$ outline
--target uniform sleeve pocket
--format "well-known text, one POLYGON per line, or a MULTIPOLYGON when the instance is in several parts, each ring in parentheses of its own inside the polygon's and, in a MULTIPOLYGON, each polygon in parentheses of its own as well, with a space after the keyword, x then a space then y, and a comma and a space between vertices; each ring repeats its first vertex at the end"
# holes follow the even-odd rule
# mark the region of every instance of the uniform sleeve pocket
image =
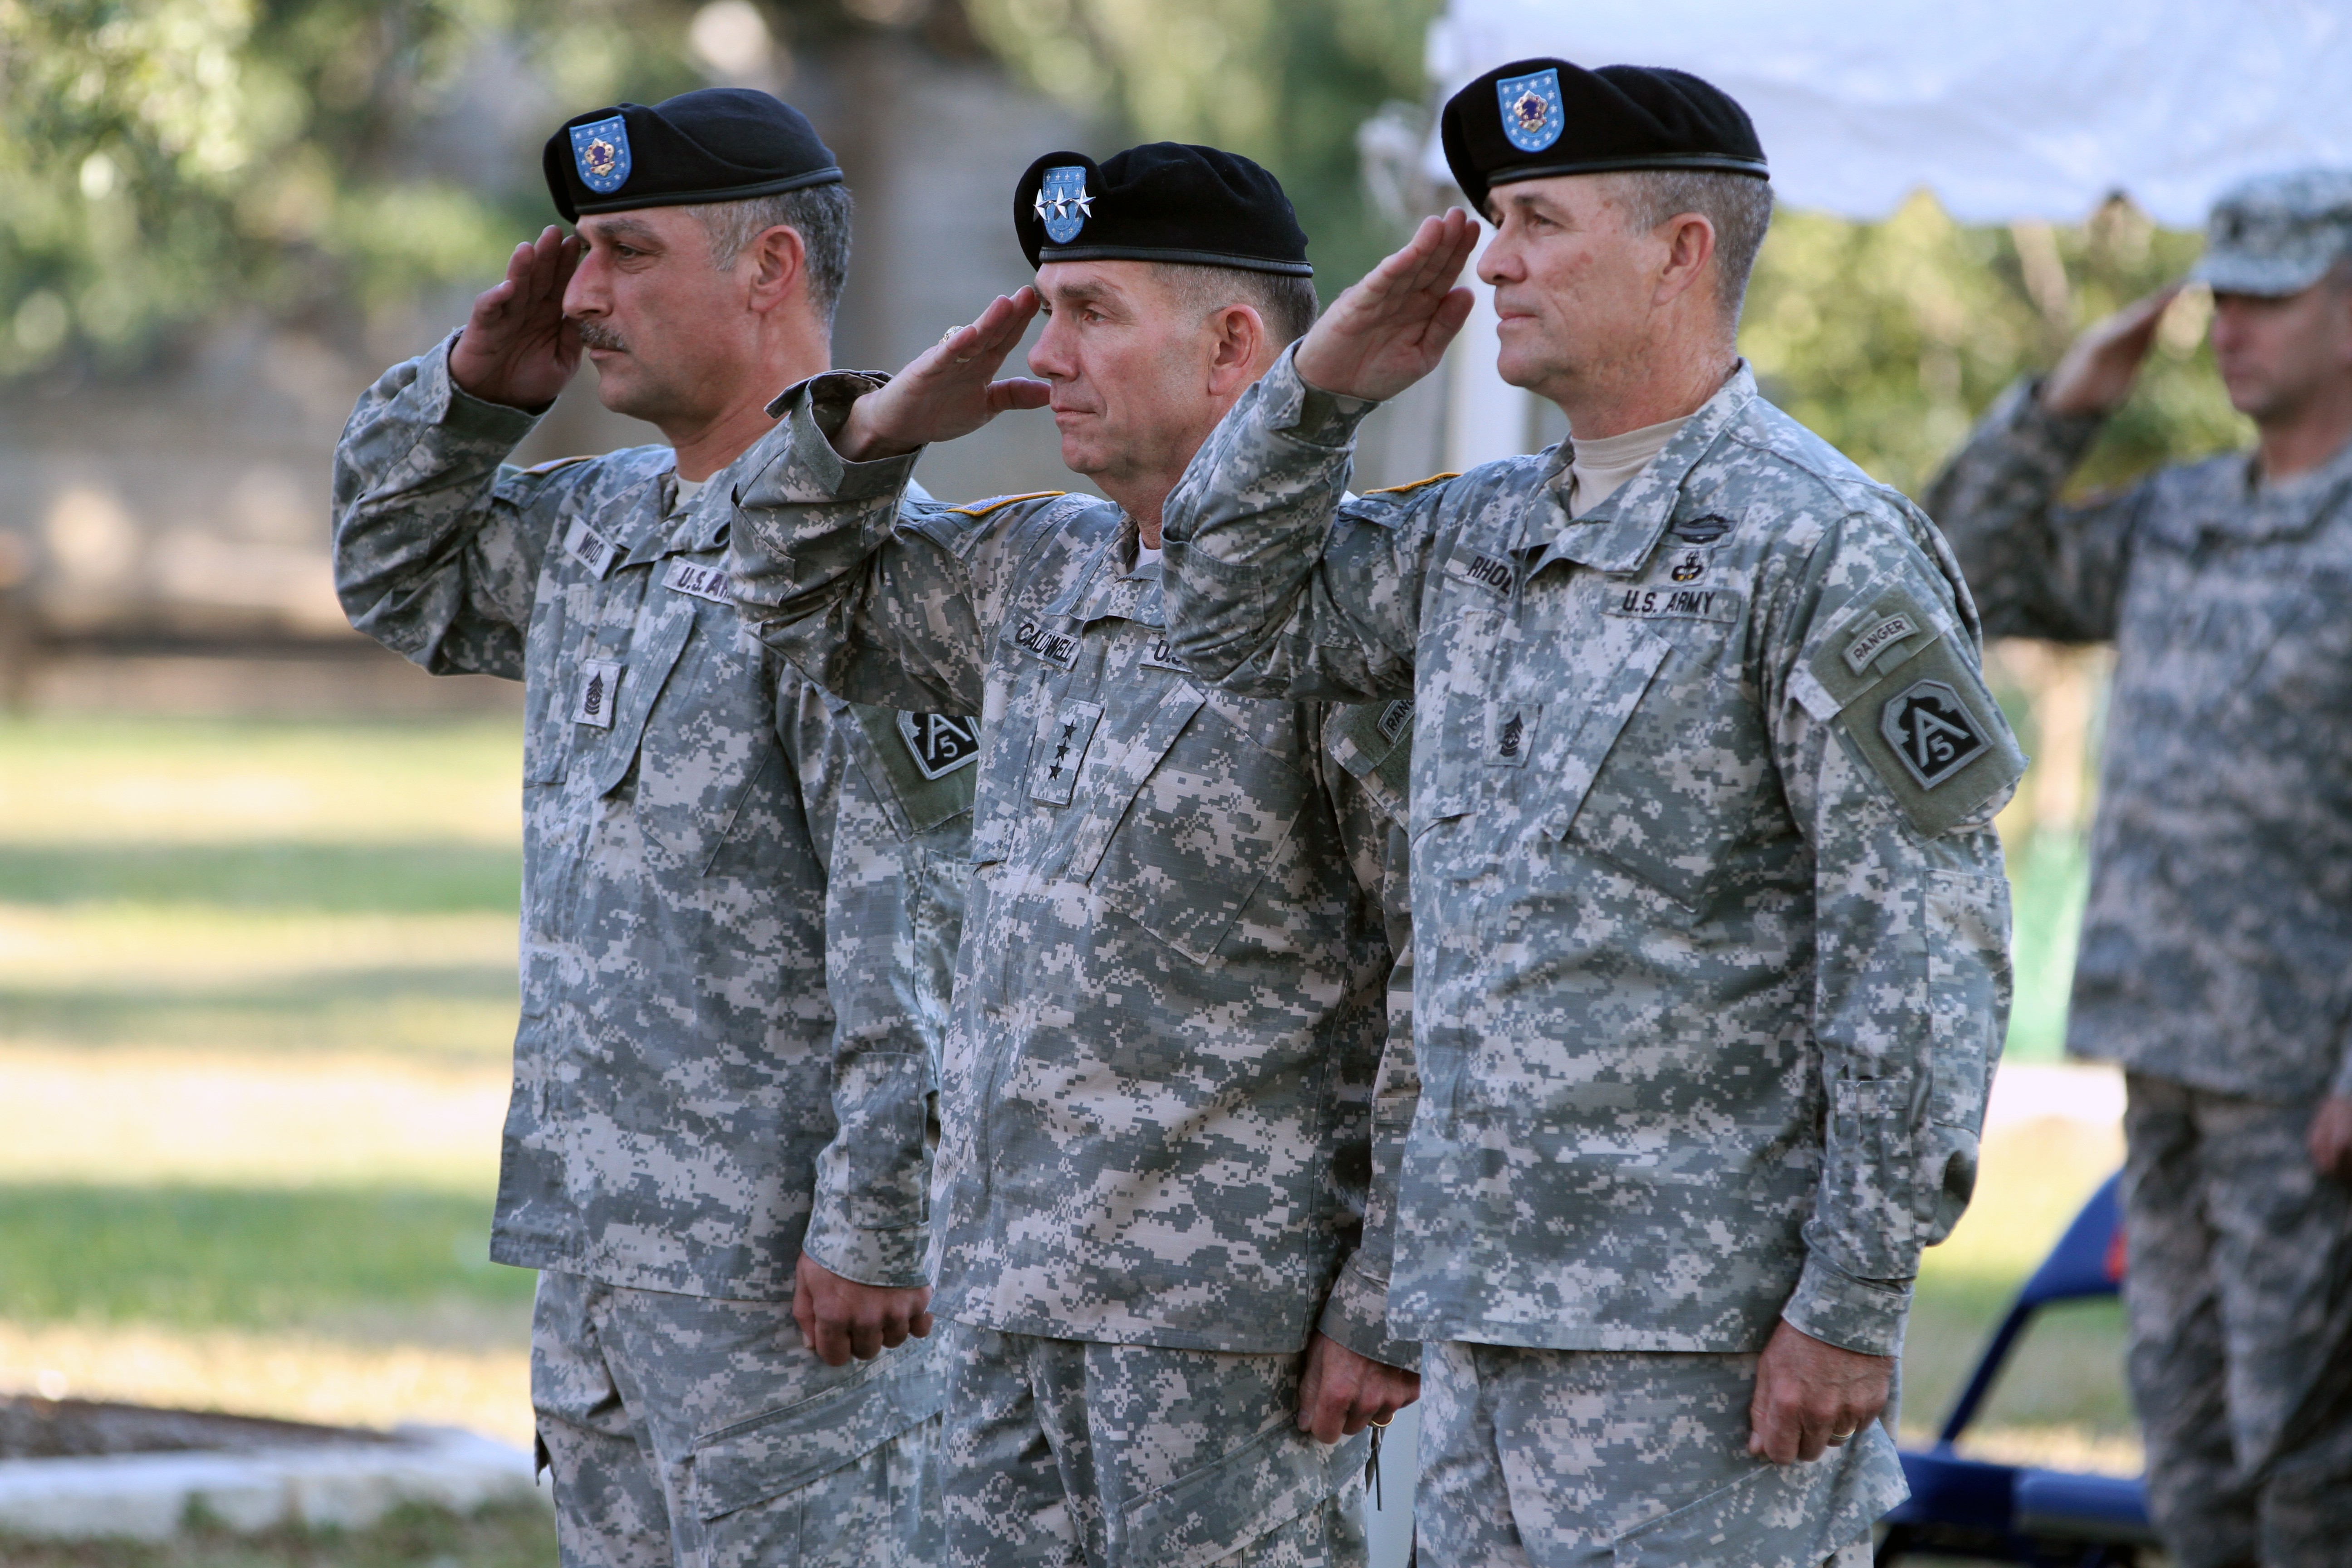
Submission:
POLYGON ((1822 1211, 1841 1216, 1839 1268, 1866 1279, 1908 1279, 1920 1230, 1913 1173, 1912 1096, 1915 1080, 1906 1079, 1841 1079, 1832 1083, 1822 1211))
POLYGON ((1119 1560, 1167 1568, 1194 1568, 1233 1556, 1253 1542, 1319 1506, 1364 1465, 1369 1441, 1361 1436, 1328 1447, 1297 1430, 1286 1415, 1237 1449, 1138 1500, 1127 1510, 1124 1524, 1127 1550, 1119 1560))
POLYGON ((1999 1058, 2011 1004, 2010 893, 2005 879, 1938 869, 1928 876, 1926 902, 1930 1011, 1929 1105, 1920 1152, 1917 1194, 1926 1245, 1935 1245, 1949 1235, 1971 1196, 1977 1170, 1979 1140, 1993 1068, 1999 1058))

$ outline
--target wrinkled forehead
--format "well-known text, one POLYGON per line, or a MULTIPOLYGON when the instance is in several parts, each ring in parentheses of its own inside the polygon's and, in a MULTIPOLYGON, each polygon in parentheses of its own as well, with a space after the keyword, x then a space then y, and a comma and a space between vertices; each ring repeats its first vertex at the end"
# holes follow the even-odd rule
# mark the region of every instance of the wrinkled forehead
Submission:
POLYGON ((1049 308, 1060 310, 1083 303, 1108 308, 1119 313, 1144 316, 1166 313, 1174 302, 1160 263, 1136 259, 1047 261, 1037 269, 1035 285, 1049 308))
POLYGON ((692 243, 707 243, 708 232, 691 206, 664 205, 582 216, 575 226, 578 233, 592 244, 654 245, 667 249, 692 243))
POLYGON ((1486 219, 1496 226, 1513 210, 1535 210, 1579 227, 1597 227, 1608 225, 1623 207, 1617 198, 1623 183, 1623 175, 1615 172, 1550 175, 1493 185, 1488 192, 1486 219))

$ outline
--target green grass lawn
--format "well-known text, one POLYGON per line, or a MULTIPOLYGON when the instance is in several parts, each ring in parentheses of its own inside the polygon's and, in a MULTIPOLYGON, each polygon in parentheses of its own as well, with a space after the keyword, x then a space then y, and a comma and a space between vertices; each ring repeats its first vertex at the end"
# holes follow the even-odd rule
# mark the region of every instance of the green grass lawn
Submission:
MULTIPOLYGON (((484 1258, 514 1000, 519 739, 511 719, 338 724, 47 717, 0 721, 0 1385, 62 1373, 80 1391, 345 1420, 449 1419, 522 1439, 528 1422, 523 1373, 531 1277, 484 1258)), ((1931 1426, 2015 1286, 2114 1158, 2104 1142, 2044 1131, 1989 1145, 1980 1202, 1951 1245, 1929 1258, 1906 1358, 1906 1430, 1931 1426)), ((350 1537, 289 1534, 251 1542, 202 1532, 163 1549, 0 1547, 8 1564, 143 1568, 546 1562, 545 1516, 527 1510, 467 1521, 425 1511, 350 1537)), ((1994 1406, 1990 1442, 2115 1461, 2130 1436, 2116 1370, 2120 1331, 2113 1309, 2086 1308, 2037 1333, 1994 1406)), ((2015 1056, 2054 1057, 2081 875, 2079 850, 2049 843, 2017 857, 2021 990, 2015 1056)))

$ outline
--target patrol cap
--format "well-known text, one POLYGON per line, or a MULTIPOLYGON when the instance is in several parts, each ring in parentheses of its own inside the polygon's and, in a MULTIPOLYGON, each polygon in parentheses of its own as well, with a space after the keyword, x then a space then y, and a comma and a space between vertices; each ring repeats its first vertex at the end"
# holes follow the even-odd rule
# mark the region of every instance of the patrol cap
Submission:
POLYGON ((2318 281, 2338 259, 2352 254, 2352 170, 2310 169, 2249 179, 2221 195, 2209 217, 2206 249, 2190 274, 2218 291, 2274 297, 2298 293, 2318 281))
POLYGON ((574 116, 544 144, 543 169, 555 206, 570 223, 585 214, 739 200, 842 181, 843 174, 834 155, 801 112, 767 93, 751 89, 711 88, 684 93, 650 107, 627 102, 574 116))
POLYGON ((1479 77, 1448 100, 1441 117, 1442 142, 1450 170, 1475 208, 1483 213, 1491 186, 1542 177, 1643 170, 1698 170, 1769 178, 1763 151, 1747 112, 1727 93, 1694 75, 1672 68, 1614 65, 1590 71, 1562 59, 1541 58, 1515 61, 1479 77))
POLYGON ((1013 216, 1023 250, 1034 268, 1053 261, 1129 259, 1198 264, 1305 277, 1314 271, 1306 258, 1307 237, 1284 191, 1272 174, 1246 157, 1205 146, 1157 142, 1127 149, 1100 163, 1072 151, 1049 153, 1034 161, 1016 185, 1013 216))

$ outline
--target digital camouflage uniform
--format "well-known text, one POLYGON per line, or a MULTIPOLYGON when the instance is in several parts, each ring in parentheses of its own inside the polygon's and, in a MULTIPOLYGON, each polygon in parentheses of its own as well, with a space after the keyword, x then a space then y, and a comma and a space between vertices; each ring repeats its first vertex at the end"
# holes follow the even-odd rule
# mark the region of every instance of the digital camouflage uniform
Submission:
POLYGON ((1342 505, 1355 425, 1370 405, 1307 390, 1287 355, 1226 416, 1170 499, 1167 540, 1173 641, 1198 671, 1255 696, 1415 699, 1412 791, 1415 1036, 1422 1089, 1399 1186, 1390 1330, 1427 1342, 1421 1542, 1433 1564, 1653 1561, 1756 1568, 1822 1563, 1905 1494, 1891 1438, 1875 1424, 1815 1465, 1782 1469, 1748 1457, 1741 1382, 1779 1321, 1859 1352, 1896 1354, 1920 1248, 1947 1234, 1971 1191, 1980 1113, 2008 1005, 2007 890, 1990 821, 2023 763, 1979 677, 1976 619, 1942 542, 1924 517, 1760 398, 1743 365, 1638 477, 1580 521, 1561 496, 1570 453, 1560 447, 1342 505))
POLYGON ((1384 1030, 1386 823, 1363 784, 1321 744, 1328 707, 1239 700, 1195 683, 1165 647, 1157 563, 1139 563, 1137 525, 1110 502, 1038 495, 950 508, 900 500, 914 458, 846 463, 828 437, 874 378, 835 374, 790 390, 741 494, 734 544, 738 595, 771 643, 837 693, 983 714, 970 904, 941 1082, 938 1311, 963 1325, 944 1443, 950 1560, 963 1564, 1360 1562, 1363 1436, 1326 1447, 1293 1426, 1301 1354, 1313 1330, 1394 1365, 1415 1365, 1417 1348, 1387 1338, 1381 1280, 1359 1249, 1370 1172, 1370 1097, 1384 1030))
POLYGON ((491 1246, 497 1261, 544 1270, 534 1329, 533 1393, 568 1563, 929 1563, 937 1526, 923 1500, 945 1371, 935 1342, 834 1370, 803 1345, 790 1306, 800 1252, 849 1279, 887 1287, 926 1281, 929 1097, 958 924, 976 736, 971 722, 853 708, 817 690, 760 644, 725 590, 730 473, 679 507, 671 451, 652 446, 524 471, 501 463, 535 421, 454 389, 445 346, 387 373, 360 401, 337 454, 337 584, 354 625, 435 673, 487 672, 526 683, 521 1016, 491 1246))
POLYGON ((2003 395, 1937 483, 1930 497, 1994 633, 2116 645, 2087 904, 2074 982, 2068 1049, 2126 1068, 2126 1224, 2131 1378, 2149 1445, 2151 1504, 2182 1565, 2343 1563, 2352 1536, 2352 1192, 2315 1169, 2304 1139, 2319 1097, 2352 1091, 2352 447, 2280 486, 2260 486, 2247 453, 2164 470, 2121 492, 2075 507, 2056 499, 2103 422, 2050 416, 2027 383, 2003 395))

